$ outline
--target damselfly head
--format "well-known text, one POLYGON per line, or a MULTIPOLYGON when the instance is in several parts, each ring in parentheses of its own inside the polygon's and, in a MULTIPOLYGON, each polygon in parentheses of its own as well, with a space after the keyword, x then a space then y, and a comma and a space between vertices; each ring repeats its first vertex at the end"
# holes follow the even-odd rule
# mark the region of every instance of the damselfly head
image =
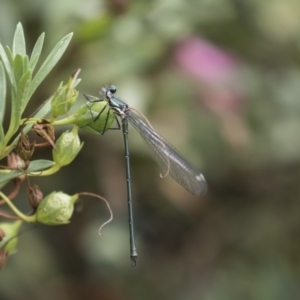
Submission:
POLYGON ((115 94, 117 90, 117 87, 113 85, 111 85, 107 87, 107 91, 112 92, 110 93, 115 94))
POLYGON ((115 94, 117 90, 116 86, 112 85, 108 85, 110 86, 104 87, 102 88, 101 91, 102 94, 109 98, 113 95, 111 94, 115 94))

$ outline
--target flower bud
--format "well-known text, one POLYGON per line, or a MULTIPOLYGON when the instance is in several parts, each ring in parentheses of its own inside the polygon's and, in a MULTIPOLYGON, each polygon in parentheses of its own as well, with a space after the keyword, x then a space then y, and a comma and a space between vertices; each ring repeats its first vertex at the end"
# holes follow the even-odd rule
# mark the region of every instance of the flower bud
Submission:
POLYGON ((108 104, 104 101, 105 102, 98 102, 92 103, 86 102, 84 110, 83 108, 84 113, 78 117, 78 120, 84 119, 88 120, 81 125, 78 125, 81 129, 87 132, 92 133, 101 133, 105 131, 112 126, 112 125, 115 120, 115 114, 110 109, 108 104))
POLYGON ((6 222, 0 223, 0 227, 4 233, 5 236, 2 235, 2 241, 0 241, 0 249, 4 247, 5 253, 8 255, 13 253, 17 251, 16 250, 18 239, 17 237, 22 221, 18 220, 19 221, 11 222, 6 222))
POLYGON ((43 194, 42 192, 37 185, 33 186, 33 187, 29 185, 27 187, 28 200, 31 207, 35 210, 41 202, 43 198, 43 194))
POLYGON ((38 208, 36 214, 36 220, 41 223, 48 225, 61 225, 69 223, 69 221, 73 213, 75 201, 79 198, 77 194, 70 196, 62 192, 53 192, 43 199, 38 208))
POLYGON ((54 162, 60 166, 64 166, 70 164, 74 159, 77 155, 81 149, 83 145, 83 143, 80 144, 80 140, 78 134, 78 127, 74 126, 71 132, 67 131, 63 133, 62 134, 58 139, 55 144, 55 148, 52 150, 53 158, 54 162))
POLYGON ((35 141, 32 143, 30 143, 28 136, 23 133, 23 130, 21 130, 21 134, 19 138, 16 146, 16 150, 19 156, 24 160, 25 164, 25 165, 23 168, 24 170, 28 168, 30 159, 34 152, 35 146, 35 141))
POLYGON ((48 120, 44 119, 40 120, 42 121, 37 121, 37 123, 32 126, 32 130, 35 131, 36 134, 46 140, 51 144, 52 144, 55 139, 55 131, 53 126, 48 120))
POLYGON ((52 97, 51 102, 51 106, 52 118, 57 118, 58 116, 66 114, 68 112, 75 102, 78 96, 78 92, 74 87, 77 77, 80 71, 80 69, 79 69, 71 75, 69 80, 67 84, 63 86, 63 82, 61 82, 57 90, 52 97))
POLYGON ((76 125, 86 132, 97 134, 101 133, 109 128, 113 123, 115 119, 115 115, 110 109, 106 101, 101 102, 97 102, 93 103, 88 102, 79 107, 77 111, 71 117, 73 116, 72 123, 76 125))

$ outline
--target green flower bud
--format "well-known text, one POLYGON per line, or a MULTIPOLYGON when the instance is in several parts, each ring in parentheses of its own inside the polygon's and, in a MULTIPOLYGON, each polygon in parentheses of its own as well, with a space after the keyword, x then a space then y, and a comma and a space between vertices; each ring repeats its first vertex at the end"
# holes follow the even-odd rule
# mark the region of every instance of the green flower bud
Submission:
POLYGON ((112 126, 115 119, 115 115, 110 109, 106 101, 101 102, 97 102, 93 103, 88 102, 84 105, 79 108, 76 113, 78 114, 76 125, 80 127, 83 130, 90 133, 101 133, 105 130, 112 126))
POLYGON ((0 227, 4 233, 5 235, 4 237, 2 234, 2 239, 0 243, 0 249, 4 248, 5 253, 8 255, 12 254, 17 251, 16 250, 18 239, 17 235, 18 235, 20 227, 22 223, 22 221, 18 220, 19 221, 11 222, 6 222, 0 223, 0 227))
POLYGON ((74 126, 71 132, 67 131, 63 133, 55 143, 55 147, 52 151, 53 159, 56 164, 60 166, 64 166, 70 164, 74 159, 77 155, 81 149, 83 145, 83 143, 80 144, 80 140, 78 134, 78 127, 74 126))
POLYGON ((76 80, 80 70, 78 72, 78 70, 73 74, 71 75, 69 80, 67 84, 63 86, 63 82, 61 82, 57 90, 52 97, 51 102, 51 106, 52 118, 54 119, 61 115, 63 115, 67 113, 73 105, 75 102, 78 96, 78 92, 74 87, 76 80))
POLYGON ((53 192, 45 197, 38 207, 36 214, 36 221, 48 225, 61 225, 69 223, 71 217, 73 213, 75 201, 79 198, 77 194, 70 196, 62 192, 53 192))
POLYGON ((75 113, 66 118, 56 121, 51 124, 56 125, 65 125, 72 124, 76 125, 86 132, 97 134, 102 133, 104 129, 106 130, 111 127, 115 119, 115 115, 110 109, 106 101, 101 102, 93 102, 95 103, 87 102, 79 107, 75 113))

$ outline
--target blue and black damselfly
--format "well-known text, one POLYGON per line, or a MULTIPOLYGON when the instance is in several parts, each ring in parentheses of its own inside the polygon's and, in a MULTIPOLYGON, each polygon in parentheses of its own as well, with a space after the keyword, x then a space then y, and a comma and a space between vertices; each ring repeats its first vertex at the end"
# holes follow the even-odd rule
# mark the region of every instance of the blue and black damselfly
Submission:
MULTIPOLYGON (((106 101, 110 109, 107 114, 106 119, 106 123, 110 116, 110 112, 114 113, 118 127, 117 130, 122 128, 124 139, 126 171, 127 195, 129 218, 130 242, 130 254, 133 267, 137 262, 137 251, 134 238, 134 227, 132 201, 130 167, 130 156, 128 138, 128 123, 130 123, 140 134, 149 148, 154 159, 163 170, 165 175, 169 175, 189 192, 194 195, 198 195, 205 194, 207 190, 207 185, 203 174, 179 153, 172 145, 156 132, 145 118, 140 116, 133 112, 131 108, 123 101, 115 97, 117 89, 114 85, 110 85, 110 86, 102 88, 102 93, 105 98, 103 99, 91 97, 87 95, 84 95, 89 102, 95 102, 106 101), (121 120, 122 125, 121 127, 119 119, 121 120)), ((103 109, 94 119, 96 122, 100 117, 106 106, 103 109)), ((101 133, 104 134, 108 129, 105 125, 101 133)))

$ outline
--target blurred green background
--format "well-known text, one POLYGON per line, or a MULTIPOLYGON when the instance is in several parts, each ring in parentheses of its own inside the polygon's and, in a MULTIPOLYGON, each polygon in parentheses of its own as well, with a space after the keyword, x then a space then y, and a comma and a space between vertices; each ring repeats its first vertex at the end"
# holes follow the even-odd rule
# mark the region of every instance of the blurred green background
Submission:
MULTIPOLYGON (((50 1, 28 0, 0 0, 0 35, 2 45, 11 44, 16 25, 20 21, 24 28, 29 54, 39 34, 46 32, 44 59, 57 41, 70 32, 75 32, 71 44, 62 59, 34 96, 27 115, 34 111, 79 66, 82 70, 78 90, 82 93, 97 95, 102 86, 112 83, 118 87, 117 95, 131 106, 140 110, 148 117, 154 128, 203 171, 209 186, 208 195, 195 198, 169 178, 160 179, 160 172, 139 135, 130 127, 130 142, 136 237, 139 256, 137 269, 130 267, 123 141, 121 131, 109 131, 102 137, 81 132, 84 148, 72 164, 50 178, 37 178, 34 182, 41 187, 45 195, 54 190, 61 190, 70 194, 83 191, 93 192, 108 198, 114 213, 114 220, 103 229, 104 236, 98 236, 98 228, 108 217, 107 209, 101 201, 82 198, 79 212, 75 213, 69 225, 57 227, 38 226, 20 237, 18 253, 10 258, 0 274, 0 300, 154 299, 206 300, 261 299, 299 299, 300 259, 300 137, 300 1, 194 0, 139 1, 55 0, 50 1)), ((25 187, 17 202, 24 211, 28 211, 25 187)), ((51 159, 51 150, 38 152, 36 156, 51 159)))

